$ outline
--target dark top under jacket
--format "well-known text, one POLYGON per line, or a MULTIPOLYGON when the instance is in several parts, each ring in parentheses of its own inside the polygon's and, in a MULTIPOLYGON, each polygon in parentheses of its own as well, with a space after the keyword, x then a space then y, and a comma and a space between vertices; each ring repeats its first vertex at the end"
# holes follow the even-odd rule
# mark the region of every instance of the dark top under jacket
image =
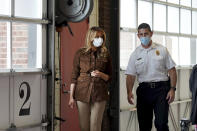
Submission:
POLYGON ((107 86, 109 82, 111 78, 112 70, 111 58, 108 52, 104 56, 100 56, 98 51, 94 52, 91 50, 85 52, 85 48, 81 48, 76 52, 73 63, 73 68, 72 72, 71 83, 72 83, 76 84, 74 94, 74 99, 78 101, 87 102, 94 102, 99 101, 108 100, 109 97, 108 88, 107 86), (91 72, 95 70, 98 70, 108 75, 110 79, 107 81, 106 81, 101 78, 95 77, 91 77, 91 72))
POLYGON ((191 116, 191 120, 192 124, 197 124, 197 65, 195 65, 192 70, 190 77, 189 84, 190 90, 192 93, 192 105, 191 116))

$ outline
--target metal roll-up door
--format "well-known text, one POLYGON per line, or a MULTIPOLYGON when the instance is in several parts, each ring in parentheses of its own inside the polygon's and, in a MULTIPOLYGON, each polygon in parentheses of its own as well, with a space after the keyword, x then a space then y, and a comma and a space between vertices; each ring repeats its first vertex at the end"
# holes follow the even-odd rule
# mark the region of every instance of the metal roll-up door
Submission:
MULTIPOLYGON (((51 72, 47 70, 48 65, 47 59, 53 59, 53 57, 47 57, 47 48, 55 43, 52 41, 47 42, 47 33, 53 34, 54 30, 48 33, 47 30, 49 24, 54 27, 51 23, 52 18, 49 20, 46 15, 47 11, 47 2, 52 4, 54 9, 54 5, 53 1, 41 0, 28 1, 24 0, 16 0, 13 2, 12 0, 8 0, 11 7, 10 11, 10 15, 0 16, 0 35, 0 43, 4 43, 5 47, 0 46, 1 54, 3 49, 5 53, 5 59, 0 53, 0 121, 0 131, 46 131, 49 124, 52 120, 48 119, 47 104, 47 95, 49 87, 47 84, 48 74, 51 72), (36 12, 32 12, 31 8, 43 6, 41 11, 35 16, 36 12), (16 65, 21 61, 25 63, 25 67, 16 65), (20 6, 24 7, 21 10, 20 6), (20 58, 24 56, 24 59, 20 58), (4 59, 5 63, 2 63, 4 59), (1 66, 5 64, 8 65, 1 66), (39 16, 37 15, 42 14, 39 16)), ((50 12, 48 13, 54 17, 54 12, 50 12)), ((6 1, 1 4, 6 6, 6 1)), ((0 9, 0 15, 2 12, 0 9)))

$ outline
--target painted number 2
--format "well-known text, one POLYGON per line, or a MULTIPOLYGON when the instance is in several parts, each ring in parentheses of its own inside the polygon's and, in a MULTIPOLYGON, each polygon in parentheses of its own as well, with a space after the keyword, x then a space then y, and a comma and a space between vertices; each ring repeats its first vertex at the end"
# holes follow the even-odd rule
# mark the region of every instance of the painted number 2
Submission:
POLYGON ((24 89, 22 89, 23 84, 26 88, 27 89, 27 93, 25 101, 24 101, 22 106, 21 107, 19 112, 19 116, 21 116, 30 115, 31 101, 28 108, 24 108, 25 103, 26 104, 30 97, 31 92, 29 83, 27 82, 23 82, 20 84, 19 91, 19 95, 22 100, 25 94, 24 89))

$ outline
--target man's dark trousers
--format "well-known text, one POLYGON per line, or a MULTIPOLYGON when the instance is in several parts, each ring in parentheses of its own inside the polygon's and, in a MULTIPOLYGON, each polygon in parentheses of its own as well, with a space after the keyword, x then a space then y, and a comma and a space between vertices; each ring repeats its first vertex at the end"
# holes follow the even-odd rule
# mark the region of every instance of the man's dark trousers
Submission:
POLYGON ((169 131, 168 124, 168 115, 169 107, 168 100, 166 100, 167 94, 170 88, 169 83, 170 82, 157 82, 153 83, 141 83, 137 89, 136 94, 137 92, 137 109, 138 119, 140 131, 151 131, 152 127, 153 112, 154 110, 155 117, 155 121, 154 121, 157 131, 169 131))

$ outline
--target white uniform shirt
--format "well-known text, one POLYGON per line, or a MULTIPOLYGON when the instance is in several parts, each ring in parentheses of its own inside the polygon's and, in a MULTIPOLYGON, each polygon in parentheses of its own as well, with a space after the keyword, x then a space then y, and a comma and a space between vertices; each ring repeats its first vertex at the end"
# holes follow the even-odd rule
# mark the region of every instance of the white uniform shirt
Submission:
POLYGON ((131 54, 127 68, 125 74, 128 75, 132 75, 137 76, 138 80, 139 83, 144 82, 150 82, 167 81, 168 79, 168 75, 167 77, 168 71, 168 70, 176 66, 170 55, 166 47, 163 46, 159 44, 153 43, 152 44, 149 48, 146 49, 141 46, 141 45, 135 49, 135 51, 131 54))

